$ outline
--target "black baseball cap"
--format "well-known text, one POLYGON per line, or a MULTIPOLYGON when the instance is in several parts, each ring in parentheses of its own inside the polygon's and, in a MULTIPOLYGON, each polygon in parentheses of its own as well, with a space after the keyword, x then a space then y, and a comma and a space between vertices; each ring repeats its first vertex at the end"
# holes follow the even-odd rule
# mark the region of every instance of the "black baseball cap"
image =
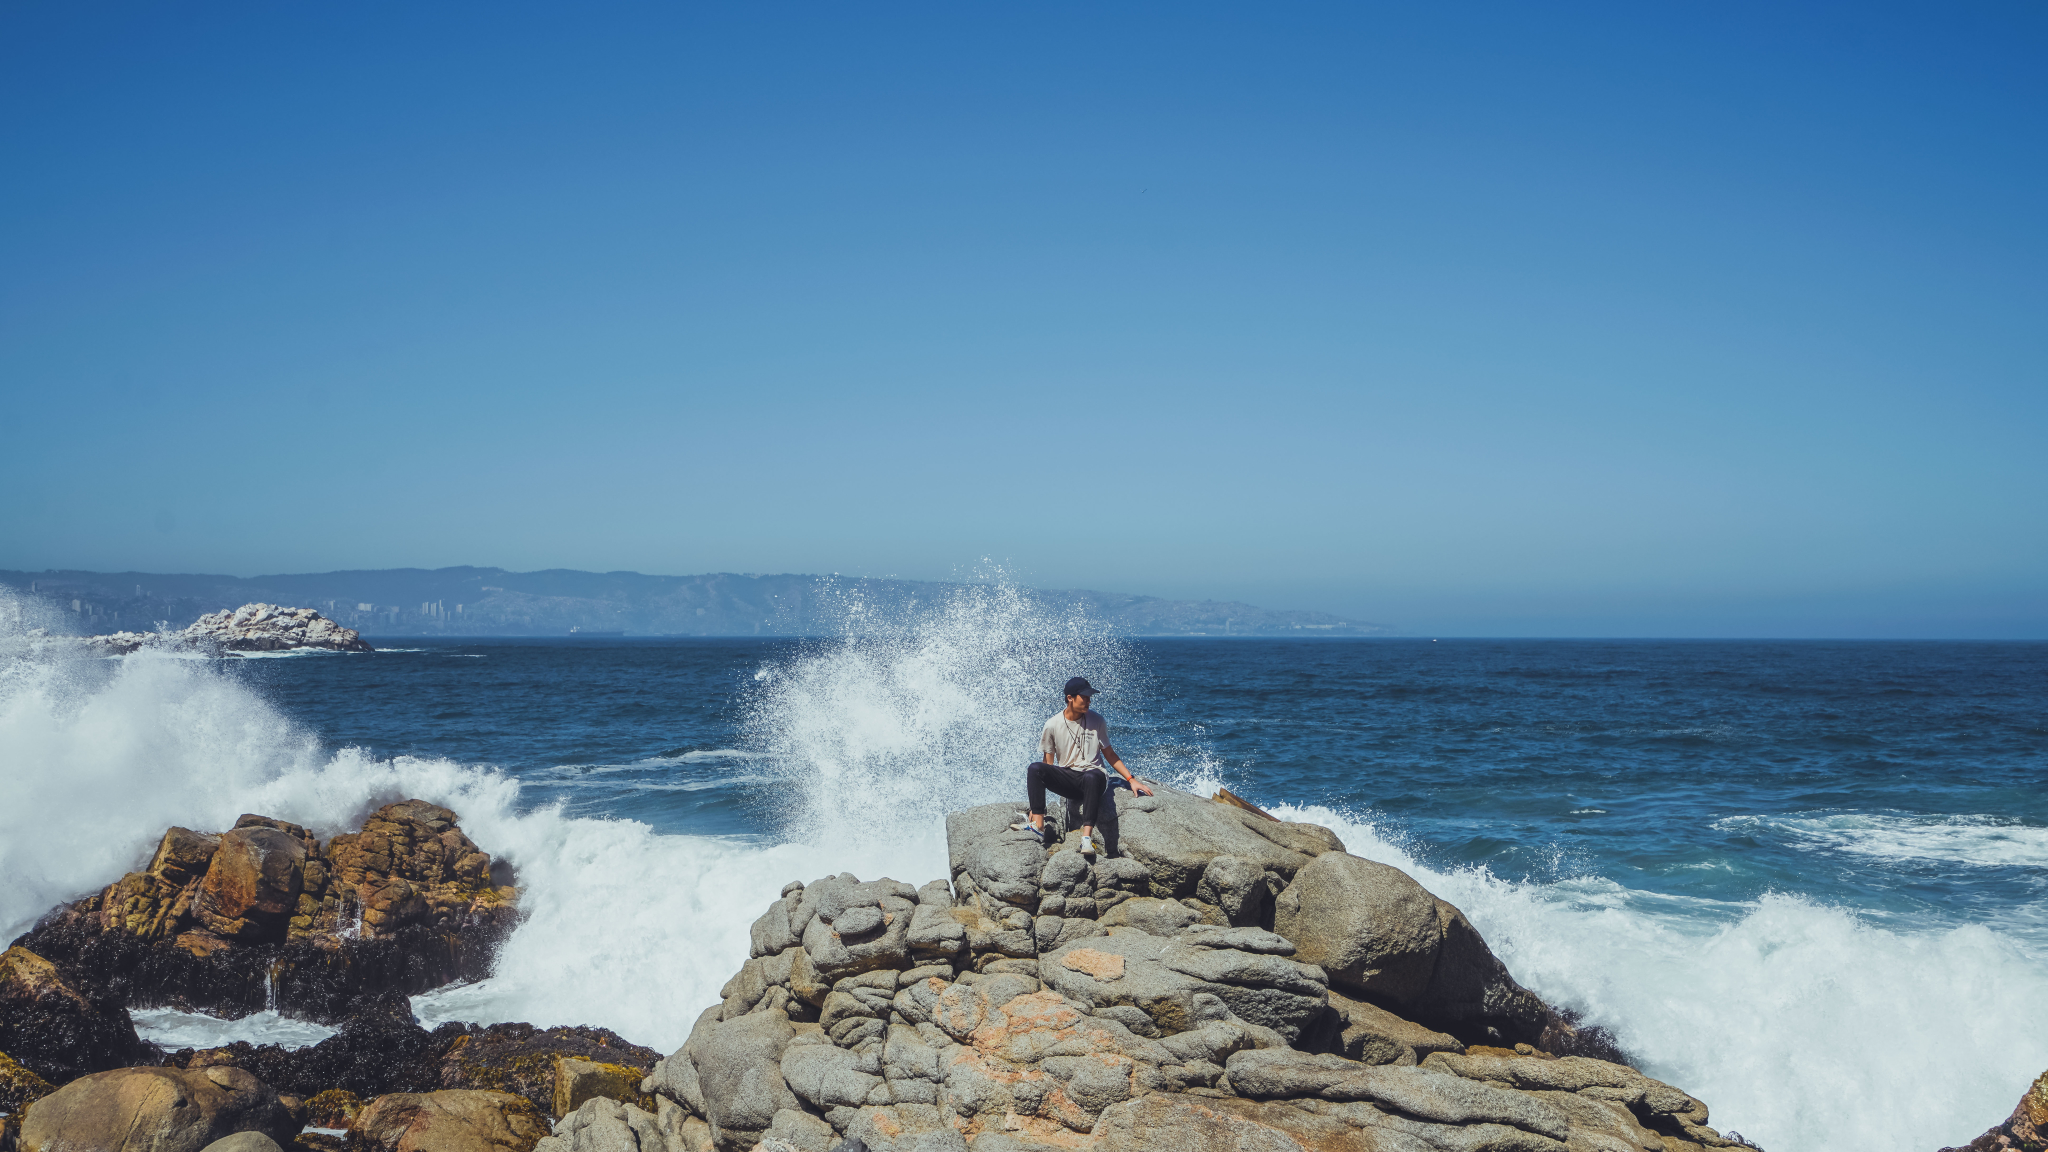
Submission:
POLYGON ((1092 698, 1097 692, 1086 678, 1076 676, 1070 679, 1064 684, 1063 697, 1078 695, 1092 698))

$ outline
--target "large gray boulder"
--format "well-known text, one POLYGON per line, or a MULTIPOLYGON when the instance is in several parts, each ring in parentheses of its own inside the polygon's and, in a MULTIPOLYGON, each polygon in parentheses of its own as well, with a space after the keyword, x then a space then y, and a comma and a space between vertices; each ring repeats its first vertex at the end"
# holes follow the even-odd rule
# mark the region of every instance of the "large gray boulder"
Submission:
POLYGON ((1032 831, 1010 829, 1023 805, 1009 803, 983 805, 947 815, 946 823, 952 880, 959 894, 977 893, 1030 912, 1036 911, 1040 876, 1046 864, 1046 852, 1040 835, 1032 831))
MULTIPOLYGON (((1153 796, 1139 796, 1119 788, 1114 794, 1121 826, 1121 853, 1146 865, 1153 896, 1176 899, 1198 897, 1204 873, 1212 861, 1224 856, 1233 858, 1232 868, 1241 872, 1253 868, 1286 880, 1319 855, 1344 849, 1336 835, 1320 825, 1284 822, 1163 785, 1153 784, 1153 796)), ((1224 891, 1237 890, 1231 881, 1218 876, 1224 891)))
POLYGON ((726 1020, 716 1019, 722 1008, 714 1006, 701 1017, 682 1048, 659 1063, 643 1083, 643 1090, 669 1098, 706 1121, 717 1144, 749 1146, 772 1124, 777 1110, 800 1107, 781 1071, 782 1056, 797 1033, 784 1010, 775 1007, 726 1020))
POLYGON ((1361 993, 1407 1003, 1418 1001, 1428 989, 1444 939, 1435 897, 1400 869, 1342 852, 1325 853, 1302 867, 1278 898, 1272 929, 1295 943, 1299 959, 1323 967, 1334 985, 1361 993))
POLYGON ((1340 852, 1330 852, 1301 868, 1275 901, 1274 930, 1298 944, 1297 958, 1324 967, 1333 985, 1358 996, 1397 1007, 1426 1024, 1488 1043, 1528 1043, 1548 1049, 1565 1048, 1581 1042, 1574 1028, 1540 998, 1518 984, 1460 909, 1436 897, 1402 870, 1340 852))

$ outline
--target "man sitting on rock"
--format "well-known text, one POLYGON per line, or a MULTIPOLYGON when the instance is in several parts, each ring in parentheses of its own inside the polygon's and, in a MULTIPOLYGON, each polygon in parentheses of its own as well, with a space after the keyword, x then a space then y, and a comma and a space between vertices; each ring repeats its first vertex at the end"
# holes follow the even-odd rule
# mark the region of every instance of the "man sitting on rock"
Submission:
POLYGON ((1107 725, 1101 715, 1089 708, 1095 691, 1087 679, 1076 676, 1064 684, 1065 709, 1048 719, 1041 733, 1039 759, 1027 768, 1028 822, 1020 821, 1011 827, 1038 831, 1050 847, 1053 838, 1045 824, 1045 795, 1048 790, 1080 803, 1081 838, 1078 849, 1083 856, 1094 856, 1093 832, 1108 782, 1103 766, 1105 757, 1137 795, 1151 795, 1151 790, 1134 779, 1107 739, 1107 725))

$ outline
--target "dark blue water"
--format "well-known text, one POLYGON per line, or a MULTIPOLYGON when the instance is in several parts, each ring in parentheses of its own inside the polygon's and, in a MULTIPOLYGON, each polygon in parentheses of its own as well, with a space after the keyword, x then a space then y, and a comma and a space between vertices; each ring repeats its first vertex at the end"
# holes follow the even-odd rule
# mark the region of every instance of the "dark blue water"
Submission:
MULTIPOLYGON (((1476 864, 1514 881, 1601 876, 1632 889, 1742 902, 1776 891, 1911 920, 1998 920, 2048 894, 2048 643, 1287 640, 1134 640, 1117 692, 1097 703, 1139 773, 1182 774, 1201 769, 1256 803, 1320 803, 1363 816, 1436 869, 1476 864)), ((746 758, 745 705, 759 669, 799 654, 799 642, 713 639, 418 643, 369 657, 245 661, 238 671, 332 745, 498 766, 522 778, 530 804, 563 803, 574 814, 632 817, 663 831, 768 835, 776 814, 771 782, 746 758)))

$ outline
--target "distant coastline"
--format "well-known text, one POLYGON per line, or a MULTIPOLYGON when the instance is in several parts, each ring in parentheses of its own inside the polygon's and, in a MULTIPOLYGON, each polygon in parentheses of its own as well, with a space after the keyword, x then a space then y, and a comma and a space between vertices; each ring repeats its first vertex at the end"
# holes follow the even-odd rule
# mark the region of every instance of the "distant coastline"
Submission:
MULTIPOLYGON (((673 576, 552 570, 524 573, 466 566, 440 569, 389 569, 242 577, 209 574, 105 573, 76 570, 0 571, 0 585, 43 600, 67 615, 80 634, 186 626, 205 614, 257 601, 313 608, 341 625, 383 638, 797 636, 843 632, 847 605, 855 603, 886 618, 988 588, 984 585, 792 574, 709 574, 673 576)), ((1271 610, 1235 601, 1190 601, 1088 590, 1013 589, 1009 592, 1050 609, 1098 618, 1115 634, 1133 636, 1308 637, 1393 635, 1393 628, 1315 611, 1271 610)))

